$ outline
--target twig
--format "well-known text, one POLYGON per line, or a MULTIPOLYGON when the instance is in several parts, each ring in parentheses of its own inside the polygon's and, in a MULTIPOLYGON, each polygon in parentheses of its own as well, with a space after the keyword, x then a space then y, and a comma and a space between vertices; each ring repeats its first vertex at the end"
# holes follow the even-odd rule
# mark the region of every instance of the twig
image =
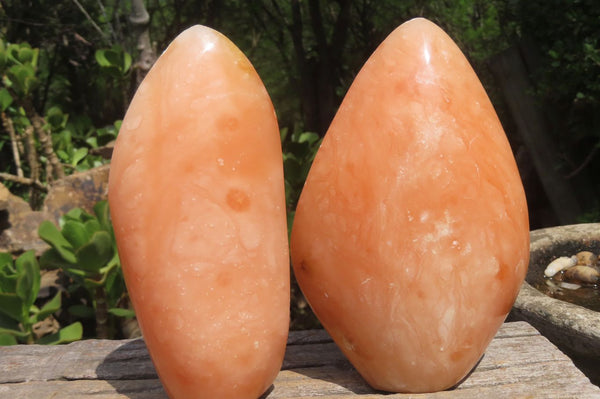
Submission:
MULTIPOLYGON (((32 125, 28 125, 23 130, 23 141, 25 144, 25 151, 30 170, 29 175, 30 173, 29 179, 33 181, 39 181, 40 169, 36 147, 35 146, 34 129, 32 125)), ((29 202, 32 208, 36 210, 39 199, 39 192, 32 186, 30 186, 29 193, 29 202)))
POLYGON ((95 295, 96 307, 95 311, 96 323, 96 335, 98 339, 109 339, 108 314, 108 307, 106 293, 104 286, 100 286, 95 288, 95 295))
POLYGON ((5 112, 2 112, 1 115, 3 125, 6 131, 8 131, 11 142, 11 144, 17 175, 19 177, 24 177, 23 171, 22 169, 17 139, 14 127, 12 120, 7 116, 5 112))
POLYGON ((27 115, 31 122, 34 130, 37 136, 42 149, 43 154, 46 158, 48 162, 46 164, 46 180, 50 183, 56 178, 58 179, 64 177, 64 170, 53 148, 51 134, 44 128, 45 122, 43 118, 39 115, 30 102, 24 102, 23 106, 27 115))
POLYGON ((5 181, 9 181, 33 187, 39 191, 48 192, 48 187, 46 186, 38 180, 34 180, 29 178, 13 175, 8 173, 0 172, 0 179, 5 181))
POLYGON ((594 157, 596 153, 600 148, 600 143, 596 144, 593 148, 588 154, 584 160, 578 167, 568 174, 566 175, 566 179, 570 179, 574 177, 582 171, 591 161, 594 157))
POLYGON ((73 2, 80 10, 92 25, 97 32, 106 40, 107 40, 107 38, 105 34, 100 27, 96 24, 92 18, 82 5, 80 4, 78 0, 72 0, 73 2))
MULTIPOLYGON (((110 21, 107 14, 104 6, 101 0, 97 0, 98 5, 102 14, 106 21, 110 21)), ((113 30, 112 24, 109 23, 108 26, 113 42, 116 42, 117 40, 114 29, 113 30)))

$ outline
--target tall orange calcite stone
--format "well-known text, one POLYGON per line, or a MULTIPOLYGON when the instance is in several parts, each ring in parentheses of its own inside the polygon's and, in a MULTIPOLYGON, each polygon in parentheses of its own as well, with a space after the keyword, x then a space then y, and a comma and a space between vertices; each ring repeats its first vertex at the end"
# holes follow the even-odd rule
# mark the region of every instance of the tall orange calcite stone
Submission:
POLYGON ((383 42, 366 63, 349 90, 319 150, 298 203, 291 239, 292 262, 297 279, 313 310, 344 353, 370 385, 382 391, 427 392, 447 389, 458 383, 475 365, 508 313, 526 273, 529 253, 528 216, 522 183, 505 134, 482 85, 458 47, 439 27, 424 19, 414 19, 400 26, 383 42))
POLYGON ((266 90, 248 59, 224 36, 207 27, 195 26, 185 31, 172 42, 141 84, 124 119, 114 150, 109 181, 109 199, 118 247, 128 288, 150 354, 165 388, 172 399, 208 398, 257 398, 267 389, 277 375, 283 360, 289 322, 289 268, 282 159, 278 128, 274 111, 266 90))

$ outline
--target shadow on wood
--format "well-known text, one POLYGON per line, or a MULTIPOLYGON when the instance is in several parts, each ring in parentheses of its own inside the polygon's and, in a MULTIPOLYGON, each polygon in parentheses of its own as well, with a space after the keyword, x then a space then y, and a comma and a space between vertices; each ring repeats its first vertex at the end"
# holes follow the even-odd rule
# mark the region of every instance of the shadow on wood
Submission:
MULTIPOLYGON (((513 322, 504 324, 486 350, 486 354, 474 370, 459 386, 452 390, 420 395, 410 394, 384 394, 370 389, 323 330, 290 331, 284 365, 272 386, 261 399, 305 399, 312 397, 343 399, 358 397, 366 399, 400 398, 471 399, 486 397, 577 398, 600 398, 600 389, 594 385, 575 367, 570 359, 526 322, 513 322)), ((117 341, 103 340, 78 341, 71 344, 58 346, 24 345, 0 348, 0 399, 28 398, 43 399, 75 399, 91 397, 98 399, 167 399, 142 339, 117 341)))
POLYGON ((127 341, 108 354, 96 369, 96 374, 99 379, 104 380, 114 387, 115 391, 127 398, 132 399, 168 399, 149 356, 146 345, 142 339, 137 339, 132 341, 127 341))

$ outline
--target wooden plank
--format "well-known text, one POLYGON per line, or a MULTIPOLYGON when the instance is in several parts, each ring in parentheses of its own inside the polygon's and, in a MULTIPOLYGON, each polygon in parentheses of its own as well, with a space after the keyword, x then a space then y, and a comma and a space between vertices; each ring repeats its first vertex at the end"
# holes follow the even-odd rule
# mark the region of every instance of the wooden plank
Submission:
MULTIPOLYGON (((591 384, 566 356, 528 324, 524 322, 512 322, 502 326, 476 368, 456 389, 429 394, 383 394, 372 390, 344 357, 325 331, 319 330, 291 332, 282 369, 270 390, 264 395, 262 399, 300 399, 313 397, 339 399, 359 397, 363 399, 402 398, 479 398, 483 397, 600 398, 600 388, 591 384)), ((0 347, 0 399, 31 398, 37 399, 93 397, 97 399, 167 399, 166 395, 158 379, 142 339, 117 341, 97 340, 81 341, 65 346, 28 346, 0 347)))

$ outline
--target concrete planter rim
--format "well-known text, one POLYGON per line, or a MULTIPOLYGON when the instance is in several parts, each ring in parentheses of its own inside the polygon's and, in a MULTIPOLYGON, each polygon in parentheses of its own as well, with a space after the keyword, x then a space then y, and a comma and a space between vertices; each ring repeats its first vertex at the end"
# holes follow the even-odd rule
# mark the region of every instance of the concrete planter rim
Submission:
POLYGON ((521 288, 512 310, 512 316, 528 322, 562 350, 567 353, 585 357, 600 358, 600 313, 577 305, 547 296, 536 289, 527 282, 534 279, 538 273, 542 273, 548 259, 565 255, 566 248, 573 250, 592 250, 598 254, 600 249, 600 223, 587 223, 546 228, 530 231, 530 237, 531 241, 530 250, 531 257, 527 277, 521 288), (544 264, 535 264, 544 259, 544 264))

